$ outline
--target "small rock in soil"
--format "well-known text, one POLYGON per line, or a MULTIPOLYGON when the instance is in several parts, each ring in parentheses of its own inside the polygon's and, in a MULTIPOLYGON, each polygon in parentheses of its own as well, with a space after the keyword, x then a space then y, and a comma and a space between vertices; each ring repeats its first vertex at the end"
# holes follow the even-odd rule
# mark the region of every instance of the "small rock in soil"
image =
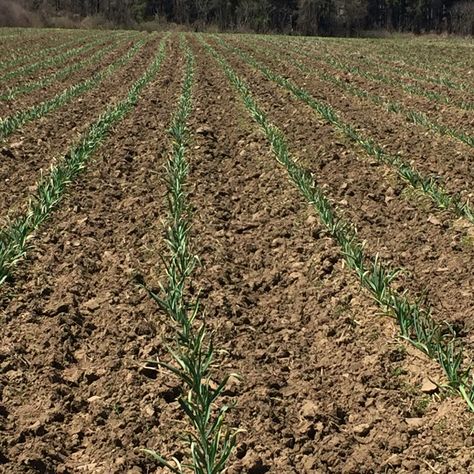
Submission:
POLYGON ((420 389, 423 393, 425 393, 429 394, 434 393, 438 391, 438 386, 430 380, 428 379, 424 379, 422 385, 420 389))
POLYGON ((437 226, 442 226, 442 224, 440 220, 435 217, 430 215, 428 219, 426 220, 430 223, 437 226))
POLYGON ((91 299, 85 302, 81 305, 83 309, 90 310, 88 311, 93 311, 97 310, 100 306, 100 304, 96 297, 91 299))
POLYGON ((399 467, 401 464, 401 457, 397 454, 393 454, 386 460, 384 464, 393 467, 399 467))
POLYGON ((306 400, 303 404, 301 408, 301 416, 305 418, 315 418, 318 414, 320 411, 320 407, 318 403, 310 400, 306 400))
POLYGON ((354 433, 359 436, 367 436, 369 433, 371 429, 371 425, 367 423, 361 423, 363 424, 356 425, 353 429, 354 433))
POLYGON ((242 459, 242 464, 245 473, 246 472, 249 474, 263 474, 269 471, 269 466, 264 464, 260 456, 256 454, 249 453, 242 459))
POLYGON ((240 382, 239 378, 233 375, 231 375, 228 380, 222 395, 229 396, 235 396, 237 395, 240 382))
POLYGON ((418 428, 423 425, 424 421, 423 418, 406 418, 405 421, 410 428, 418 428))

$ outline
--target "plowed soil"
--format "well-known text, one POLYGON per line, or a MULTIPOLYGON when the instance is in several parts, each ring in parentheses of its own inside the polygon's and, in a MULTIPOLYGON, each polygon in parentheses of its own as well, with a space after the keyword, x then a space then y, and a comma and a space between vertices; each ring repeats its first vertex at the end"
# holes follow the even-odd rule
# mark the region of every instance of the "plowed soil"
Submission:
MULTIPOLYGON (((291 150, 305 166, 313 172, 317 182, 324 187, 330 197, 340 209, 340 213, 355 223, 362 239, 367 241, 367 248, 374 254, 378 254, 396 267, 407 269, 411 277, 405 281, 405 287, 420 295, 425 291, 436 313, 443 319, 449 318, 453 323, 471 326, 472 322, 468 315, 474 314, 474 308, 472 296, 474 289, 474 248, 470 245, 463 245, 464 231, 455 225, 450 215, 437 215, 434 205, 426 204, 421 209, 403 193, 404 187, 392 179, 382 179, 389 171, 373 160, 358 160, 350 145, 346 148, 341 142, 335 150, 334 144, 339 142, 340 138, 329 125, 321 125, 313 110, 303 104, 277 85, 265 79, 255 81, 255 71, 231 54, 227 54, 228 59, 235 68, 247 81, 272 121, 283 130, 291 145, 291 150)), ((336 94, 328 96, 331 103, 336 94)))
MULTIPOLYGON (((15 57, 21 54, 22 56, 29 51, 34 52, 42 48, 40 47, 46 48, 55 47, 64 43, 68 43, 71 39, 78 38, 81 42, 83 35, 76 32, 70 33, 59 31, 55 33, 48 32, 40 33, 40 34, 21 35, 9 36, 2 39, 0 51, 6 54, 2 57, 2 61, 11 59, 11 55, 13 52, 15 57)), ((22 62, 23 65, 26 62, 22 62)))
MULTIPOLYGON (((414 110, 423 111, 434 121, 440 120, 447 121, 453 127, 469 129, 468 124, 453 120, 457 114, 464 115, 463 109, 454 105, 468 100, 463 92, 449 87, 422 81, 427 72, 411 71, 419 80, 412 77, 408 78, 403 75, 405 69, 398 69, 393 66, 381 67, 381 63, 372 64, 377 60, 370 57, 366 59, 364 55, 354 57, 342 51, 334 51, 337 60, 346 66, 358 68, 362 74, 346 72, 324 61, 325 57, 320 58, 316 48, 299 49, 297 43, 291 48, 279 48, 280 51, 285 51, 290 57, 297 58, 316 71, 321 70, 329 74, 340 78, 349 83, 360 87, 372 95, 378 95, 387 100, 394 101, 414 110), (408 94, 401 87, 364 77, 364 73, 386 77, 397 82, 402 85, 406 83, 422 89, 426 92, 437 93, 452 100, 452 104, 444 104, 416 94, 408 94), (441 117, 436 113, 442 110, 443 114, 441 117)), ((277 46, 284 46, 279 41, 272 43, 277 46)), ((463 73, 468 77, 468 68, 463 73)))
MULTIPOLYGON (((160 38, 150 39, 137 53, 133 59, 125 64, 88 91, 78 96, 74 100, 37 120, 33 120, 9 136, 4 141, 0 164, 0 181, 5 184, 0 202, 0 216, 4 217, 7 213, 11 216, 24 207, 28 194, 33 190, 42 170, 46 169, 53 163, 63 158, 70 148, 107 107, 116 102, 123 99, 131 84, 140 77, 155 54, 160 38)), ((135 42, 127 42, 108 57, 101 67, 105 68, 127 53, 135 42)), ((17 99, 25 108, 42 102, 42 91, 35 91, 31 97, 17 99)), ((92 71, 88 68, 65 83, 66 87, 83 81, 90 77, 92 71)))
POLYGON ((173 48, 159 78, 149 87, 135 110, 115 131, 99 152, 89 171, 72 190, 69 198, 37 239, 38 243, 24 269, 3 294, 2 382, 4 387, 2 399, 2 454, 5 472, 121 472, 136 460, 143 463, 143 456, 133 450, 155 440, 147 433, 149 428, 142 416, 156 422, 156 414, 149 412, 157 395, 154 381, 139 373, 140 366, 159 343, 159 330, 153 316, 154 306, 132 279, 137 270, 149 275, 158 262, 151 258, 161 251, 163 230, 159 220, 165 215, 164 187, 161 174, 164 154, 168 147, 165 137, 170 115, 167 104, 176 102, 180 78, 177 48, 173 48), (44 277, 31 278, 36 273, 44 277), (19 297, 9 297, 15 292, 19 297))
MULTIPOLYGON (((473 198, 474 174, 472 163, 474 156, 473 148, 458 140, 435 133, 424 127, 410 123, 401 115, 387 112, 384 108, 376 106, 368 100, 358 98, 343 92, 334 85, 319 79, 314 75, 305 76, 294 66, 275 57, 265 44, 260 51, 238 42, 242 49, 253 52, 256 58, 261 59, 275 71, 286 77, 291 78, 298 86, 303 88, 318 100, 326 101, 335 109, 342 120, 360 130, 365 137, 371 138, 388 152, 394 154, 400 154, 407 162, 411 163, 420 171, 426 174, 442 176, 447 189, 452 192, 462 192, 468 200, 473 198)), ((436 120, 472 135, 474 124, 474 113, 467 111, 454 110, 450 107, 444 107, 433 115, 436 120)), ((436 104, 417 97, 407 96, 405 104, 414 110, 425 112, 437 108, 436 104)), ((381 94, 389 99, 393 98, 391 94, 391 88, 385 88, 381 94)), ((308 60, 298 60, 316 69, 319 64, 310 64, 308 60)), ((371 82, 368 86, 362 88, 370 93, 374 86, 371 82)), ((380 96, 380 90, 375 92, 380 96)))
MULTIPOLYGON (((223 391, 223 401, 235 405, 226 422, 241 430, 228 474, 287 474, 470 473, 474 471, 474 417, 462 399, 429 382, 446 383, 440 367, 397 336, 396 323, 383 313, 344 262, 337 246, 320 224, 317 216, 294 186, 221 68, 192 33, 185 36, 195 56, 193 107, 188 123, 188 196, 192 209, 191 247, 200 259, 189 290, 200 294, 206 324, 215 337, 217 376, 237 372, 223 391)), ((185 63, 178 34, 167 39, 167 55, 155 80, 144 89, 135 107, 112 131, 77 180, 69 185, 66 198, 33 236, 27 254, 0 290, 0 472, 7 474, 58 473, 138 474, 166 472, 143 453, 145 447, 182 460, 186 449, 181 439, 187 423, 179 404, 180 385, 168 372, 149 368, 147 360, 165 360, 169 327, 159 309, 139 283, 144 281, 155 290, 164 277, 165 221, 168 215, 164 165, 172 144, 167 130, 180 96, 185 63)), ((451 322, 470 356, 474 348, 474 252, 472 226, 410 192, 388 168, 367 157, 316 116, 311 109, 205 36, 245 81, 269 119, 283 131, 290 151, 300 165, 311 171, 341 215, 355 224, 368 252, 405 271, 394 286, 427 299, 437 320, 451 322)), ((61 157, 108 105, 121 99, 151 61, 161 37, 152 38, 131 63, 66 107, 24 126, 2 146, 15 157, 1 154, 1 218, 22 210, 42 167, 61 157)), ((426 166, 439 167, 435 157, 438 143, 444 156, 451 185, 462 191, 470 182, 449 145, 375 109, 367 119, 368 105, 353 97, 343 97, 327 83, 297 76, 295 69, 235 38, 230 41, 253 53, 272 69, 285 74, 342 111, 362 129, 368 129, 385 144, 400 133, 392 151, 423 150, 426 166)), ((41 99, 39 92, 24 100, 41 99)))
POLYGON ((106 66, 121 56, 116 51, 121 47, 120 51, 123 55, 126 46, 131 47, 133 41, 122 41, 118 38, 114 38, 109 41, 105 41, 91 50, 79 55, 75 56, 67 62, 52 68, 49 71, 41 70, 28 79, 23 76, 15 80, 11 79, 11 84, 22 87, 47 77, 59 69, 83 60, 91 56, 97 51, 116 45, 116 47, 109 50, 101 62, 87 66, 63 79, 55 81, 47 86, 37 90, 32 93, 25 93, 19 94, 11 100, 4 100, 0 101, 0 116, 5 118, 35 105, 39 102, 49 100, 74 84, 80 82, 106 66))
POLYGON ((351 46, 340 42, 329 42, 318 42, 320 43, 306 42, 307 51, 311 51, 316 59, 320 57, 321 49, 327 54, 333 55, 344 63, 346 58, 351 57, 350 63, 361 68, 361 70, 383 75, 391 79, 399 80, 401 84, 412 84, 430 91, 446 95, 452 98, 470 99, 462 95, 462 90, 468 88, 473 82, 469 72, 472 68, 472 64, 466 60, 466 55, 470 54, 468 50, 459 47, 460 55, 464 57, 463 64, 458 64, 457 68, 451 63, 455 48, 451 47, 451 53, 444 56, 449 57, 448 64, 444 62, 442 49, 438 46, 435 53, 431 55, 430 63, 430 49, 420 53, 419 48, 412 48, 409 52, 405 50, 393 60, 394 49, 392 45, 373 44, 368 48, 359 42, 351 46), (443 83, 439 80, 447 79, 450 83, 443 83), (421 53, 421 57, 416 55, 421 53))
MULTIPOLYGON (((84 37, 81 41, 77 41, 66 42, 64 47, 52 51, 49 55, 35 59, 31 59, 22 65, 13 67, 10 71, 1 72, 0 77, 6 76, 2 81, 2 88, 8 89, 45 77, 63 67, 69 63, 80 60, 81 52, 76 50, 82 48, 87 47, 92 43, 97 43, 96 47, 99 45, 104 45, 114 39, 118 35, 113 35, 113 37, 102 37, 99 35, 93 38, 84 37), (36 70, 30 71, 23 69, 33 62, 33 64, 40 63, 36 70), (61 59, 62 54, 74 50, 68 58, 61 59), (53 58, 56 61, 60 61, 55 64, 49 65, 46 62, 53 58), (9 73, 16 73, 12 78, 8 76, 9 73)), ((91 50, 86 50, 90 54, 91 50)))

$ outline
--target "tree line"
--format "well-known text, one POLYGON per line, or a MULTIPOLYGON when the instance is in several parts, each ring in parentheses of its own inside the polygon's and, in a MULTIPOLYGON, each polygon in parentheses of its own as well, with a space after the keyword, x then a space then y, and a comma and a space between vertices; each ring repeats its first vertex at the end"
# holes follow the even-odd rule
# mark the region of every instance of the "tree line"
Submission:
POLYGON ((474 1, 470 0, 20 0, 28 11, 52 14, 68 14, 77 19, 96 16, 114 24, 122 26, 147 22, 176 23, 198 30, 213 28, 220 30, 247 31, 266 33, 271 32, 291 34, 316 35, 347 35, 360 34, 368 30, 384 30, 419 33, 428 32, 444 32, 468 35, 474 34, 474 1))

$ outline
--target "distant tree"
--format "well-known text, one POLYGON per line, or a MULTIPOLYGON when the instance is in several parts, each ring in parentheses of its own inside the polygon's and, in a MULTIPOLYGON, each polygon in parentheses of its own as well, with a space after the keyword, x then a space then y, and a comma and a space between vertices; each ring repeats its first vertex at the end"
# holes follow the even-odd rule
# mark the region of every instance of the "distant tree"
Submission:
POLYGON ((199 30, 213 23, 223 30, 239 28, 262 32, 272 31, 289 33, 294 32, 307 35, 328 34, 351 34, 362 29, 385 29, 401 31, 412 31, 418 33, 431 31, 440 32, 445 31, 469 35, 474 34, 474 0, 212 0, 3 0, 4 4, 17 5, 25 8, 25 12, 32 11, 47 19, 53 16, 75 16, 80 18, 97 16, 118 25, 128 25, 154 19, 157 15, 164 21, 193 25, 199 30))
POLYGON ((457 3, 453 5, 448 14, 450 15, 450 26, 451 32, 464 35, 474 35, 474 3, 471 1, 462 1, 464 2, 457 3))
POLYGON ((235 9, 232 0, 213 0, 211 8, 212 8, 212 17, 213 21, 219 28, 223 30, 228 29, 233 27, 235 18, 234 15, 235 9))
POLYGON ((268 32, 271 28, 270 21, 271 9, 271 5, 268 0, 241 0, 236 9, 236 18, 237 26, 241 28, 248 28, 257 32, 268 32))
POLYGON ((175 20, 179 23, 186 24, 190 23, 191 15, 191 3, 187 0, 174 0, 174 5, 173 12, 175 20))
POLYGON ((368 11, 368 0, 338 0, 336 4, 336 15, 338 27, 338 32, 346 34, 351 34, 364 28, 368 11))
POLYGON ((298 6, 297 0, 271 0, 270 22, 272 29, 273 29, 279 32, 284 32, 288 33, 293 31, 296 27, 296 22, 298 6))
POLYGON ((213 0, 194 0, 194 8, 197 20, 207 25, 209 18, 212 8, 213 0))
POLYGON ((298 7, 298 13, 297 24, 300 32, 306 35, 315 35, 330 32, 332 25, 333 27, 335 16, 335 4, 333 0, 299 0, 298 7))
POLYGON ((144 21, 146 18, 148 5, 148 1, 146 0, 134 0, 130 5, 130 15, 133 20, 139 23, 144 21))

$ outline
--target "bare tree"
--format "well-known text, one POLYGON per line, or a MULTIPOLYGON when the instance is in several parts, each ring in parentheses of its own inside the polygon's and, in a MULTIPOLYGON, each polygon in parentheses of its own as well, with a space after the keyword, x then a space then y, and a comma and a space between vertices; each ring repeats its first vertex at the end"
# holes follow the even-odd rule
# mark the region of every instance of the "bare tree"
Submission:
POLYGON ((298 19, 297 23, 300 31, 306 35, 314 35, 326 32, 331 29, 331 25, 335 15, 335 5, 332 0, 299 0, 298 7, 298 19))
POLYGON ((467 35, 474 35, 474 3, 471 1, 466 1, 455 4, 450 10, 451 20, 451 31, 458 34, 467 35))

